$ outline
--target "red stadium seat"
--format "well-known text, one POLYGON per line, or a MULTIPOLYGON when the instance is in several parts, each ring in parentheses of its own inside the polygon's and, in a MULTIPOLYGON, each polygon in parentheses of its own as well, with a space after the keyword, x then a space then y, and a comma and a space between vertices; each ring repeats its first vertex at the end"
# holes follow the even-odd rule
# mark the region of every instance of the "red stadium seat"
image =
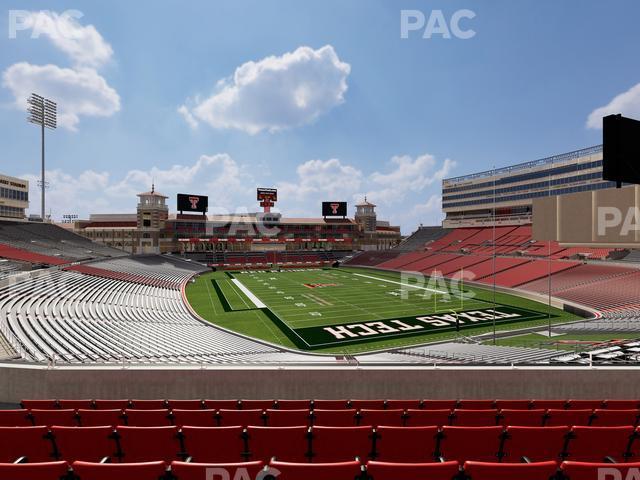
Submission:
POLYGON ((494 400, 459 400, 458 404, 456 407, 457 409, 472 410, 492 410, 496 408, 494 400))
POLYGON ((350 409, 362 410, 360 409, 375 410, 382 410, 386 408, 386 404, 385 400, 371 400, 353 399, 349 401, 350 409))
POLYGON ((257 409, 251 410, 219 410, 217 414, 218 424, 221 426, 243 426, 245 427, 250 425, 261 426, 265 426, 265 414, 263 410, 257 409))
POLYGON ((173 426, 153 427, 144 427, 120 426, 116 428, 117 436, 121 451, 121 458, 119 459, 121 463, 148 462, 158 460, 162 460, 168 463, 174 460, 183 460, 180 443, 178 437, 178 428, 173 426))
POLYGON ((13 410, 0 410, 0 427, 23 426, 34 426, 30 416, 28 414, 28 410, 24 409, 17 409, 13 410))
POLYGON ((567 408, 572 410, 575 409, 580 410, 587 409, 591 410, 603 408, 604 403, 603 400, 585 400, 581 399, 577 400, 573 399, 568 401, 567 408))
POLYGON ((276 404, 275 400, 240 400, 239 407, 244 410, 257 410, 255 409, 263 410, 275 408, 276 404))
POLYGON ((155 461, 140 463, 102 463, 80 462, 81 461, 72 463, 73 472, 82 480, 158 480, 166 474, 166 466, 164 462, 160 461, 155 461))
POLYGON ((360 462, 356 461, 341 462, 335 463, 321 463, 313 464, 272 461, 270 467, 276 469, 280 474, 277 478, 284 480, 354 480, 361 472, 361 467, 360 462))
POLYGON ((357 421, 356 413, 357 415, 356 409, 344 410, 319 410, 312 410, 312 417, 313 425, 326 426, 355 426, 357 421))
POLYGON ((569 432, 569 427, 564 426, 554 427, 515 427, 507 427, 505 441, 503 447, 503 457, 502 462, 509 463, 519 463, 525 457, 532 462, 536 462, 562 459, 565 451, 565 446, 569 432))
POLYGON ((204 408, 207 409, 219 410, 222 409, 230 410, 239 408, 239 400, 204 400, 204 408))
POLYGON ((596 463, 582 462, 566 461, 561 464, 561 470, 565 477, 571 480, 635 480, 640 474, 640 463, 613 464, 609 463, 596 463))
POLYGON ((307 462, 310 456, 309 447, 309 429, 303 426, 295 427, 256 427, 252 426, 247 428, 248 443, 250 452, 250 459, 267 461, 274 457, 279 460, 291 462, 307 462))
POLYGON ((214 427, 218 425, 216 417, 216 410, 188 410, 174 409, 172 412, 173 423, 178 426, 186 426, 214 427))
POLYGON ((451 410, 415 410, 411 409, 406 412, 405 426, 434 426, 432 425, 440 426, 449 425, 450 423, 451 410))
POLYGON ((0 478, 8 480, 60 480, 67 477, 69 467, 67 462, 61 461, 56 462, 28 463, 17 464, 7 463, 0 463, 0 478))
POLYGON ((129 408, 139 410, 160 410, 167 409, 167 404, 165 400, 160 399, 146 400, 136 399, 132 399, 129 408))
POLYGON ((178 480, 206 480, 209 471, 215 480, 220 478, 239 479, 257 479, 264 467, 264 463, 260 461, 250 462, 226 463, 191 463, 174 461, 171 465, 171 470, 174 478, 178 480), (226 474, 230 475, 227 478, 226 474))
POLYGON ((369 458, 373 448, 372 433, 372 429, 366 426, 358 427, 324 427, 314 427, 311 429, 312 437, 312 462, 316 463, 320 462, 334 462, 345 461, 351 458, 359 457, 363 461, 369 458))
POLYGON ((554 476, 558 469, 558 463, 553 461, 530 463, 493 463, 469 461, 464 463, 464 471, 467 476, 474 480, 548 480, 554 476))
POLYGON ((27 409, 50 410, 59 408, 57 401, 54 399, 43 399, 41 400, 22 400, 21 403, 22 408, 27 409))
POLYGON ((44 426, 30 427, 0 427, 0 462, 5 463, 11 463, 24 456, 28 462, 46 462, 54 460, 53 449, 53 445, 48 435, 48 429, 44 426))
POLYGON ((172 424, 168 409, 148 410, 127 409, 124 413, 127 425, 141 427, 167 426, 172 424))
POLYGON ((623 426, 621 427, 573 427, 570 433, 565 459, 570 461, 591 462, 603 462, 607 461, 608 457, 619 463, 627 461, 629 457, 629 451, 631 444, 634 439, 634 426, 623 426))
POLYGON ((634 409, 630 410, 618 410, 596 409, 589 425, 594 426, 630 426, 628 425, 636 426, 638 422, 638 416, 640 415, 640 411, 634 409))
POLYGON ((542 409, 526 410, 512 410, 504 409, 500 411, 498 416, 499 424, 507 426, 527 426, 538 427, 543 426, 545 418, 546 411, 542 409))
POLYGON ((612 410, 621 410, 640 409, 640 400, 604 400, 604 408, 612 410))
POLYGON ((438 435, 438 427, 434 426, 418 427, 387 427, 383 426, 376 429, 375 460, 386 462, 413 462, 417 463, 432 462, 436 461, 436 451, 438 435))
POLYGON ((400 409, 394 410, 372 410, 364 409, 359 412, 360 414, 359 425, 374 426, 374 427, 383 426, 403 426, 404 420, 403 416, 404 411, 400 409))
POLYGON ((76 410, 81 409, 93 409, 93 400, 89 399, 84 400, 64 399, 59 399, 58 404, 59 408, 64 409, 72 409, 76 410))
POLYGON ((369 461, 367 464, 367 475, 375 480, 451 480, 457 476, 460 468, 458 462, 428 463, 391 463, 376 461, 369 461))
POLYGON ((295 410, 276 410, 272 409, 270 410, 266 410, 267 424, 269 426, 275 427, 298 426, 309 426, 311 421, 310 415, 310 411, 305 409, 295 410))
POLYGON ((94 407, 100 410, 105 409, 110 410, 114 409, 123 410, 129 408, 130 404, 129 400, 122 399, 116 400, 111 400, 95 399, 94 402, 94 407))
POLYGON ((326 410, 338 410, 350 408, 346 400, 331 400, 322 399, 318 400, 313 400, 313 409, 326 410))
POLYGON ((293 400, 285 399, 283 400, 277 400, 277 408, 281 410, 311 410, 311 400, 293 400))
POLYGON ((245 459, 243 455, 246 449, 243 437, 243 429, 241 426, 221 427, 207 427, 185 426, 181 430, 185 452, 195 462, 203 463, 210 462, 239 462, 245 459))
POLYGON ((34 425, 42 425, 49 426, 53 425, 68 426, 77 426, 78 424, 76 411, 72 409, 58 410, 41 410, 31 409, 29 413, 32 418, 34 425))
POLYGON ((422 400, 414 399, 403 400, 395 399, 390 399, 386 401, 386 408, 391 409, 401 409, 405 410, 410 409, 418 409, 422 408, 422 400))
POLYGON ((501 447, 503 435, 503 426, 471 427, 443 426, 439 446, 439 456, 448 461, 455 461, 462 462, 469 460, 495 462, 499 461, 499 455, 501 447))
POLYGON ((458 400, 424 400, 422 407, 423 409, 434 410, 442 410, 446 409, 451 410, 457 408, 458 400))
POLYGON ((53 426, 51 431, 56 448, 57 458, 71 463, 76 460, 94 462, 99 462, 106 458, 110 461, 117 457, 117 446, 113 433, 112 427, 63 427, 53 426))
POLYGON ((203 409, 204 405, 203 400, 168 400, 167 402, 169 409, 192 410, 196 410, 203 409))
POLYGON ((565 409, 567 405, 567 400, 533 400, 531 408, 538 409, 565 409))
POLYGON ((86 427, 95 426, 111 426, 124 425, 124 420, 123 411, 118 409, 106 410, 87 410, 81 409, 77 411, 80 426, 86 427))
POLYGON ((452 414, 451 419, 451 424, 459 426, 492 426, 497 425, 497 417, 498 413, 497 410, 473 410, 455 409, 452 414))
POLYGON ((593 411, 588 409, 582 410, 559 410, 549 409, 546 413, 544 426, 561 426, 566 425, 571 426, 575 425, 584 426, 588 426, 593 414, 593 411))
POLYGON ((499 409, 518 410, 525 410, 530 409, 532 404, 530 400, 503 400, 499 399, 495 401, 495 408, 499 409))

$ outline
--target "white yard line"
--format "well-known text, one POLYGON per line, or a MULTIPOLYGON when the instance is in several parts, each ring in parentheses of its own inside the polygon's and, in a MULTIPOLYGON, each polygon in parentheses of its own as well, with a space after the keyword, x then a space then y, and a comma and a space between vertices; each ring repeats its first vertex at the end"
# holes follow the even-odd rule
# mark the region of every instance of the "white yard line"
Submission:
POLYGON ((258 298, 245 286, 237 279, 233 278, 231 281, 249 298, 256 308, 266 308, 267 306, 258 298))
POLYGON ((444 295, 448 293, 442 291, 410 284, 402 284, 404 283, 389 280, 378 277, 361 274, 353 273, 353 275, 363 277, 380 281, 408 287, 413 288, 424 290, 444 295))

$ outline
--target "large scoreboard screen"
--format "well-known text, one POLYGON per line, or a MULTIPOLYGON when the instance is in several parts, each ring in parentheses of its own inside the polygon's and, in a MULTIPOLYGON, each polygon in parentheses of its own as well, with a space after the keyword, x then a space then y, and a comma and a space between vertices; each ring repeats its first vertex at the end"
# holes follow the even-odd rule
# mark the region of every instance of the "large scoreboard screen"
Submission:
POLYGON ((208 209, 208 196, 185 194, 177 194, 177 210, 181 212, 195 212, 206 213, 208 209))
POLYGON ((257 200, 260 201, 269 200, 273 202, 277 202, 277 189, 273 188, 257 188, 257 200))
POLYGON ((333 216, 337 216, 346 217, 347 215, 347 202, 341 202, 338 201, 334 202, 322 202, 322 213, 323 217, 333 216))

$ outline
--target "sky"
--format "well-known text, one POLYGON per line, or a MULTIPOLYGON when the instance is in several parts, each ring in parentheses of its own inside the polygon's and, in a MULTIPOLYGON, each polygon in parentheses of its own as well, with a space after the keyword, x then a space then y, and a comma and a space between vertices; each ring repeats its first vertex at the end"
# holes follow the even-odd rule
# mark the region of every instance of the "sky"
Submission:
POLYGON ((135 212, 136 193, 148 190, 154 181, 157 190, 167 195, 173 212, 177 192, 209 195, 210 213, 257 211, 255 187, 278 187, 278 209, 286 216, 320 216, 321 201, 349 201, 349 214, 364 196, 378 205, 378 214, 408 234, 420 224, 435 225, 441 221, 441 179, 528 161, 602 143, 601 117, 611 112, 640 117, 639 4, 636 0, 591 1, 517 0, 297 0, 98 1, 3 1, 0 12, 0 100, 0 172, 30 180, 31 212, 39 212, 40 137, 37 127, 26 122, 26 97, 33 91, 58 102, 58 129, 46 134, 48 210, 55 220, 70 214, 135 212))

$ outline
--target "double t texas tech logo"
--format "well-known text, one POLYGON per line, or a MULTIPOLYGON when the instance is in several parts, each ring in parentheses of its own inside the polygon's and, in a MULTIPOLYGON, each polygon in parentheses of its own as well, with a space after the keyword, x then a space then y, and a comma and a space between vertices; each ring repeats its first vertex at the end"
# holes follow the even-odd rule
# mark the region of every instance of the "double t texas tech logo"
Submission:
POLYGON ((340 203, 330 203, 330 207, 333 215, 337 215, 338 213, 338 208, 340 207, 340 203))
POLYGON ((198 208, 198 204, 200 200, 200 197, 196 196, 189 196, 188 199, 190 201, 192 210, 196 210, 198 208))

